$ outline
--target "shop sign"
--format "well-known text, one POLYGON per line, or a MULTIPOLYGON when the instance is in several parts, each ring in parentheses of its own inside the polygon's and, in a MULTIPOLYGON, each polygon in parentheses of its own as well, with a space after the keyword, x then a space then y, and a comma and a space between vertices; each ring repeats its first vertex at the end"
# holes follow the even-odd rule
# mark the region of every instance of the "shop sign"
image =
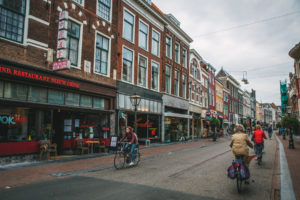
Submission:
POLYGON ((69 16, 68 11, 63 11, 59 13, 59 20, 67 20, 69 16))
POLYGON ((12 116, 0 116, 0 123, 4 125, 8 124, 9 125, 14 125, 17 123, 14 121, 14 117, 12 116))
POLYGON ((70 67, 70 61, 68 60, 63 60, 65 61, 54 62, 52 66, 53 71, 58 70, 65 69, 69 69, 70 67))
POLYGON ((65 39, 67 39, 67 32, 68 34, 67 30, 60 30, 58 33, 58 40, 65 39))
POLYGON ((67 47, 67 41, 65 40, 62 40, 58 41, 57 45, 57 49, 66 49, 67 47))
POLYGON ((68 15, 68 11, 61 11, 59 15, 58 31, 57 48, 57 56, 56 54, 57 59, 66 59, 67 57, 67 46, 66 42, 68 35, 68 30, 67 32, 68 26, 68 21, 67 21, 69 16, 68 15))
POLYGON ((58 29, 61 30, 65 29, 66 31, 68 28, 68 22, 65 20, 63 20, 59 22, 59 26, 58 29))
POLYGON ((61 50, 57 50, 57 58, 59 59, 68 57, 67 56, 67 54, 66 49, 59 49, 61 50))
POLYGON ((2 66, 0 64, 0 74, 8 74, 6 75, 16 76, 33 80, 36 80, 51 83, 59 85, 71 87, 75 88, 79 88, 80 86, 80 84, 72 81, 61 79, 50 76, 40 74, 36 73, 29 72, 21 70, 14 69, 10 67, 2 66))

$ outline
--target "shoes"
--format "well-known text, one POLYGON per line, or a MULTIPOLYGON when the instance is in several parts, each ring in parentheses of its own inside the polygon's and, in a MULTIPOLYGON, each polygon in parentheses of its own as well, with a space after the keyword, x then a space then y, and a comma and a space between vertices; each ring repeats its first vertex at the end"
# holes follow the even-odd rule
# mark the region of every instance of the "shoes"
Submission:
POLYGON ((247 180, 245 180, 245 184, 247 184, 248 186, 249 182, 248 180, 247 180))
POLYGON ((131 162, 130 161, 129 166, 133 166, 134 164, 135 163, 131 162))

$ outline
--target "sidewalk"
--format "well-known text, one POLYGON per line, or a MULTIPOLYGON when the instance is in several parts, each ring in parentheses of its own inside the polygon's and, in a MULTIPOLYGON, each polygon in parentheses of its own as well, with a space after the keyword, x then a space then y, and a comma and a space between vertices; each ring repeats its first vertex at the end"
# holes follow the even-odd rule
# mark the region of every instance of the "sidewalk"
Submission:
MULTIPOLYGON (((1 179, 0 184, 0 190, 20 186, 27 184, 35 183, 45 181, 53 180, 59 177, 59 174, 69 174, 74 175, 78 172, 83 172, 95 171, 113 167, 113 161, 114 155, 109 154, 111 155, 93 157, 95 156, 83 156, 83 158, 79 160, 65 160, 57 162, 53 162, 38 164, 34 164, 30 166, 15 169, 11 169, 0 171, 0 175, 1 179)), ((146 158, 150 159, 154 158, 158 155, 190 148, 196 148, 196 147, 208 145, 216 143, 211 139, 204 139, 197 141, 180 144, 163 145, 155 146, 147 148, 143 148, 140 150, 142 157, 142 159, 146 158)), ((217 139, 217 143, 220 142, 229 141, 224 137, 217 139)), ((62 177, 68 177, 66 176, 61 176, 62 177)))
POLYGON ((298 139, 294 139, 294 143, 295 149, 290 149, 288 148, 289 144, 289 136, 286 137, 286 140, 284 140, 283 141, 282 136, 278 136, 278 137, 281 141, 283 145, 289 170, 292 181, 294 191, 296 198, 300 200, 300 156, 300 142, 298 139))

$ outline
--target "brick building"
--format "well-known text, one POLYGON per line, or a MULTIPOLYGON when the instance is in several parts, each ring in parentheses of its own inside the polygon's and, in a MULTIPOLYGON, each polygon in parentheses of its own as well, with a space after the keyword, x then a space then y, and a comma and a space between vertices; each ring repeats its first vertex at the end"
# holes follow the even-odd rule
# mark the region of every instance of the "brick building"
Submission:
POLYGON ((107 142, 107 138, 114 134, 114 115, 116 92, 115 70, 116 62, 114 58, 117 52, 111 47, 116 44, 116 26, 117 18, 112 16, 118 13, 112 9, 117 5, 118 1, 74 0, 60 0, 54 1, 34 0, 2 0, 0 4, 0 44, 1 48, 0 61, 0 116, 11 121, 2 121, 0 140, 0 155, 6 155, 39 152, 39 140, 48 139, 57 144, 59 153, 63 153, 67 150, 72 150, 75 144, 73 138, 80 138, 86 139, 95 137, 107 142))

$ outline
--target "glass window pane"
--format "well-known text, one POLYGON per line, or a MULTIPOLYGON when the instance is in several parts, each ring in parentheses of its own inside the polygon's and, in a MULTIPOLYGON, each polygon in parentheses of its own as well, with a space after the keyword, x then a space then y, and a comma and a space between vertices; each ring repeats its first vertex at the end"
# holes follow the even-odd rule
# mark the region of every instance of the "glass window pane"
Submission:
POLYGON ((104 109, 105 108, 104 104, 105 106, 105 100, 101 98, 94 97, 93 99, 94 101, 93 107, 95 108, 104 109))
POLYGON ((3 95, 3 90, 4 82, 2 81, 0 81, 0 96, 2 99, 3 95))
POLYGON ((59 104, 63 105, 64 103, 64 92, 56 90, 49 89, 48 92, 48 103, 55 104, 59 104))
POLYGON ((125 96, 121 94, 119 94, 119 108, 125 108, 125 96))
POLYGON ((85 107, 92 107, 92 97, 83 95, 81 95, 80 100, 80 106, 85 107))
POLYGON ((13 83, 7 82, 5 84, 5 88, 4 97, 7 98, 11 98, 21 100, 26 100, 27 96, 27 92, 28 88, 27 85, 13 83))
POLYGON ((43 88, 29 86, 28 101, 39 102, 41 102, 46 103, 47 101, 47 90, 43 88))
POLYGON ((67 92, 64 94, 66 95, 65 98, 65 104, 71 106, 79 106, 79 101, 80 95, 78 94, 67 92))

